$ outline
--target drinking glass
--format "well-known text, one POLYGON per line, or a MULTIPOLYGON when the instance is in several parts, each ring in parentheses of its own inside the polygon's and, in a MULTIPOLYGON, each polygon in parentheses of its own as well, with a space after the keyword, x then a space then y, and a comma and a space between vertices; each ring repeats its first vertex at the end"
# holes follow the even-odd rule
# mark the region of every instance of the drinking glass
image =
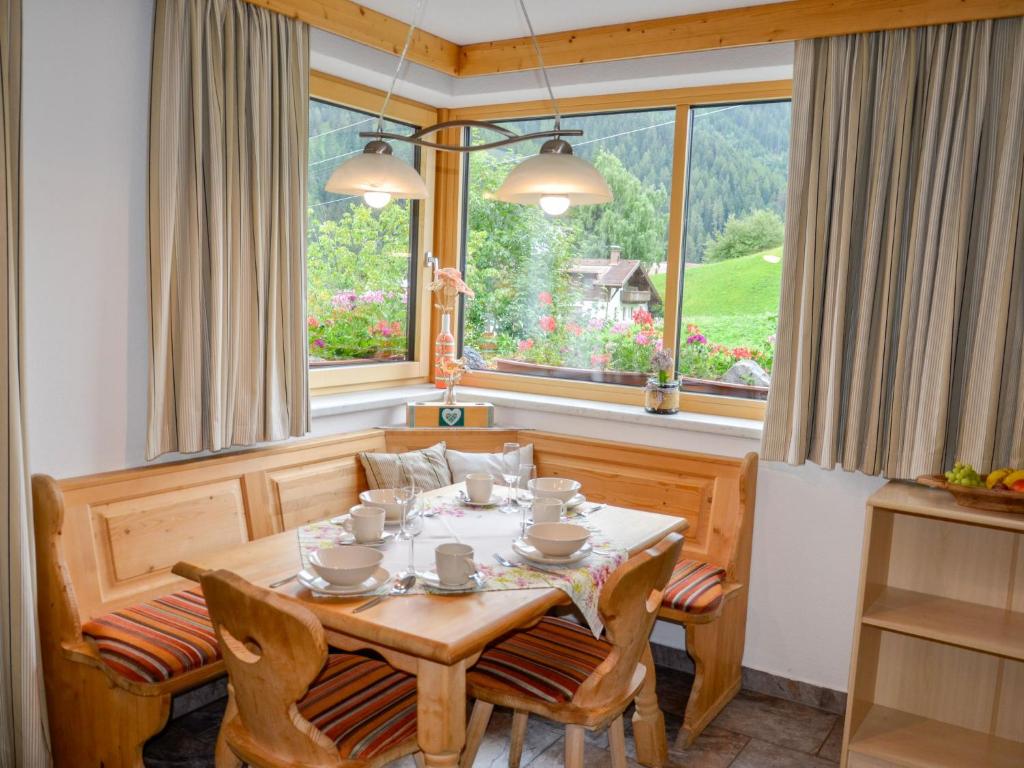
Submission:
POLYGON ((508 442, 503 445, 502 468, 503 476, 508 489, 505 506, 502 510, 506 513, 511 513, 514 501, 514 497, 519 478, 520 456, 520 444, 513 442, 508 442))
POLYGON ((517 491, 517 503, 521 512, 521 536, 525 538, 526 532, 528 513, 532 510, 533 500, 533 493, 528 483, 537 477, 537 470, 535 464, 521 464, 519 468, 517 491))
POLYGON ((413 472, 403 466, 399 471, 399 483, 395 490, 397 500, 403 503, 400 533, 398 538, 409 541, 409 558, 407 571, 398 574, 396 578, 400 579, 407 575, 415 575, 414 554, 414 545, 415 537, 423 530, 423 521, 421 515, 415 510, 418 492, 413 472))

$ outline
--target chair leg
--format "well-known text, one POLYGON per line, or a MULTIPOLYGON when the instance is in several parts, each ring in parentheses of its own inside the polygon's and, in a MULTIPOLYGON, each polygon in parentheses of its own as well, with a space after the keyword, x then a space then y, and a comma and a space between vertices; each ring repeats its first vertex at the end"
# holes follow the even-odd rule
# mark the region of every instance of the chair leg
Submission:
POLYGON ((493 704, 477 699, 475 702, 466 732, 466 743, 460 763, 460 768, 472 768, 475 759, 488 725, 494 706, 493 704))
POLYGON ((611 762, 612 768, 627 768, 627 761, 625 747, 625 737, 623 716, 621 714, 611 722, 608 729, 609 747, 611 755, 611 762))
POLYGON ((426 768, 426 763, 424 755, 422 751, 416 751, 413 756, 417 768, 426 768))
POLYGON ((676 749, 690 747, 703 730, 733 698, 741 687, 741 668, 744 645, 746 617, 746 600, 741 598, 726 602, 719 619, 706 624, 686 625, 686 649, 695 666, 694 681, 685 712, 683 725, 677 737, 676 749))
POLYGON ((584 742, 585 730, 583 726, 570 724, 566 725, 565 742, 565 753, 564 764, 565 768, 583 768, 584 764, 584 742))
POLYGON ((215 747, 215 768, 241 768, 243 763, 232 750, 228 744, 225 736, 227 724, 236 717, 238 713, 233 693, 229 687, 227 704, 215 747))
POLYGON ((529 716, 529 712, 518 711, 514 711, 513 716, 512 728, 508 764, 509 768, 519 768, 521 760, 529 716))

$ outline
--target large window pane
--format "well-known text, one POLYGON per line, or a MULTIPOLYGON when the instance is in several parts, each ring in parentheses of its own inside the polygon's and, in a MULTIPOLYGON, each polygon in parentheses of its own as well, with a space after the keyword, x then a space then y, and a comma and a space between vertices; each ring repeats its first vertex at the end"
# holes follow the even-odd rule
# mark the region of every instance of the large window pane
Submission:
MULTIPOLYGON (((594 163, 611 187, 616 200, 608 205, 575 207, 561 217, 546 216, 538 207, 499 203, 490 197, 517 162, 538 152, 540 141, 469 154, 465 230, 466 278, 477 297, 467 303, 463 333, 464 351, 471 365, 499 371, 586 380, 644 384, 651 354, 660 347, 664 321, 663 302, 672 160, 674 109, 566 117, 562 126, 583 129, 584 137, 571 139, 576 154, 594 163)), ((504 123, 520 134, 551 127, 550 119, 504 123)), ((495 139, 473 128, 468 139, 475 144, 495 139)))
MULTIPOLYGON (((374 128, 376 116, 321 101, 310 100, 310 118, 307 249, 308 281, 308 340, 311 366, 321 366, 364 361, 398 361, 411 359, 414 285, 413 255, 415 251, 416 205, 406 201, 393 201, 378 211, 366 205, 360 196, 343 196, 325 191, 324 187, 333 170, 344 160, 362 151, 366 141, 357 133, 374 128)), ((414 165, 418 159, 412 145, 395 143, 393 154, 414 165)), ((403 133, 410 132, 407 126, 385 120, 385 130, 403 133)))
POLYGON ((679 368, 688 389, 757 398, 766 398, 773 360, 779 300, 788 161, 790 112, 789 101, 702 107, 690 109, 690 123, 681 316, 679 368))

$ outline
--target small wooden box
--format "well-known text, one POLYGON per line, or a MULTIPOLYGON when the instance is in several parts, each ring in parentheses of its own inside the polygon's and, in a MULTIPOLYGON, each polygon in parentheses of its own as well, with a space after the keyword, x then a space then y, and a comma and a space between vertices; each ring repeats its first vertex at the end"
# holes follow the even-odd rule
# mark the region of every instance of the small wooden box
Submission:
POLYGON ((407 403, 407 427, 449 428, 468 427, 494 427, 494 406, 489 403, 466 403, 458 402, 451 405, 435 402, 407 403))

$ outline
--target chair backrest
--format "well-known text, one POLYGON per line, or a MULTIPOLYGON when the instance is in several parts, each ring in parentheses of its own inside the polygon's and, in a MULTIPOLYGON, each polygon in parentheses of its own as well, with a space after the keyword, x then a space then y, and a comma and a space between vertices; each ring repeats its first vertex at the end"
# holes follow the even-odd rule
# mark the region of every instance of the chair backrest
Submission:
POLYGON ((680 555, 684 537, 678 533, 671 533, 655 545, 629 559, 611 575, 602 590, 598 607, 606 629, 607 640, 614 646, 611 654, 581 686, 572 702, 580 706, 596 707, 608 704, 624 696, 632 682, 640 659, 647 645, 662 599, 662 595, 680 555))
POLYGON ((269 765, 337 766, 341 764, 337 749, 331 740, 301 716, 296 705, 321 670, 327 658, 327 646, 322 626, 308 610, 267 590, 255 586, 235 574, 225 571, 215 571, 202 576, 202 586, 229 677, 229 687, 238 714, 224 723, 225 737, 230 747, 247 762, 269 765))

